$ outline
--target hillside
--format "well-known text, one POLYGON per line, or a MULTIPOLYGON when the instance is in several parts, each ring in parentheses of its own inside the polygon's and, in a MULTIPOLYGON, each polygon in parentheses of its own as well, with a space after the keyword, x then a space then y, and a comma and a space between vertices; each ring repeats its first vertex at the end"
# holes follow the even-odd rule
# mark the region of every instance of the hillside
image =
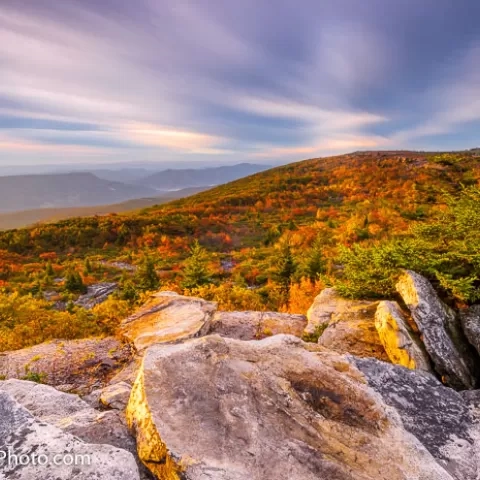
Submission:
POLYGON ((212 186, 222 184, 268 169, 268 165, 259 165, 246 163, 236 164, 238 165, 214 167, 199 169, 170 169, 149 175, 134 181, 137 184, 161 190, 165 190, 177 188, 212 186))
POLYGON ((38 208, 78 206, 109 204, 120 202, 133 198, 144 197, 150 195, 155 195, 155 191, 146 187, 130 185, 101 179, 90 173, 75 172, 66 174, 26 175, 0 177, 0 212, 4 212, 38 208))
POLYGON ((174 199, 194 194, 203 189, 199 187, 197 188, 189 188, 168 192, 164 192, 161 196, 149 198, 138 198, 115 204, 81 207, 59 208, 46 208, 18 211, 10 213, 0 213, 0 230, 3 230, 27 227, 33 224, 58 221, 74 217, 81 217, 125 213, 129 212, 133 213, 138 210, 171 201, 174 199))
MULTIPOLYGON (((70 338, 89 332, 110 332, 116 321, 140 300, 144 292, 162 286, 167 289, 194 294, 218 302, 223 309, 277 310, 304 314, 317 293, 327 285, 334 285, 347 297, 396 298, 394 286, 401 268, 409 268, 426 276, 448 303, 459 306, 478 302, 480 298, 480 195, 479 191, 480 157, 474 152, 443 153, 393 152, 366 152, 341 156, 307 160, 259 173, 183 199, 145 209, 135 214, 76 218, 23 229, 0 232, 0 279, 7 295, 16 293, 21 296, 3 300, 17 313, 17 323, 29 322, 31 312, 39 308, 49 325, 61 325, 65 320, 50 309, 54 300, 70 306, 68 311, 58 313, 72 315, 70 338), (76 300, 85 287, 105 282, 117 285, 116 302, 88 314, 68 303, 76 300), (46 300, 36 300, 22 321, 18 302, 30 293, 46 300)), ((15 343, 20 337, 9 329, 5 334, 15 343)), ((55 335, 53 328, 41 331, 50 339, 55 335)))

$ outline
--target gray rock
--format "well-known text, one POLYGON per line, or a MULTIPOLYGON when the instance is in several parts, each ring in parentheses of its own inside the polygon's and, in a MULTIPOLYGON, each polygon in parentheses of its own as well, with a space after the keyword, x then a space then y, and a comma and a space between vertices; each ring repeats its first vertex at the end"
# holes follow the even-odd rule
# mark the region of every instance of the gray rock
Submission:
POLYGON ((474 347, 476 351, 480 354, 480 305, 474 305, 460 313, 460 318, 463 330, 470 344, 474 347))
POLYGON ((414 435, 456 480, 471 480, 478 479, 480 474, 480 428, 470 406, 473 402, 472 398, 464 397, 458 392, 441 384, 433 375, 423 372, 381 362, 374 359, 355 358, 354 363, 368 378, 368 385, 381 395, 384 402, 395 409, 399 414, 406 430, 414 435))
POLYGON ((177 344, 154 345, 146 350, 144 360, 133 389, 127 410, 127 420, 136 436, 139 456, 157 478, 182 478, 186 480, 414 480, 453 480, 413 435, 405 430, 397 412, 385 404, 380 395, 366 385, 365 378, 350 361, 315 344, 306 344, 294 336, 279 335, 256 341, 243 341, 211 335, 177 344))
POLYGON ((87 293, 83 294, 75 301, 75 305, 82 306, 83 308, 90 309, 99 304, 104 302, 108 297, 116 291, 118 287, 117 283, 111 282, 112 283, 104 282, 88 286, 87 293))
POLYGON ((135 480, 140 478, 135 460, 132 454, 124 450, 110 445, 86 443, 74 436, 48 423, 37 419, 29 411, 16 401, 5 391, 0 390, 0 452, 2 452, 0 463, 0 478, 11 480, 97 480, 101 478, 107 480, 135 480))
POLYGON ((129 399, 132 386, 125 382, 120 382, 115 384, 109 385, 102 389, 101 394, 99 400, 101 404, 106 407, 118 410, 125 410, 129 399))
POLYGON ((473 389, 476 385, 477 381, 475 352, 468 343, 463 333, 459 322, 453 310, 441 301, 429 281, 422 276, 412 271, 406 271, 399 280, 396 287, 410 311, 421 333, 423 342, 436 370, 446 384, 458 389, 473 389))

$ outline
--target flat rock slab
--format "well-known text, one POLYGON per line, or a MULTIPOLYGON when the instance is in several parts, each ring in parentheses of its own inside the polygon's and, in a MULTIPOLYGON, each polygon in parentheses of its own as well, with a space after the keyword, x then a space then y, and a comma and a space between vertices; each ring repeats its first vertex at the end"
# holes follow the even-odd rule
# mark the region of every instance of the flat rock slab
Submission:
POLYGON ((469 345, 454 311, 441 301, 429 281, 422 276, 412 271, 405 271, 396 285, 397 290, 410 311, 413 318, 422 336, 422 340, 437 372, 446 384, 458 389, 472 389, 477 385, 476 351, 469 345))
POLYGON ((34 375, 39 378, 42 382, 63 390, 83 394, 89 393, 92 389, 104 387, 116 373, 123 369, 126 364, 132 357, 131 347, 113 337, 93 338, 81 340, 63 341, 56 340, 20 350, 0 353, 0 376, 7 379, 12 378, 20 379, 34 375))
POLYGON ((269 312, 248 311, 242 312, 221 312, 216 312, 211 323, 209 333, 242 340, 252 340, 259 339, 278 334, 290 334, 301 338, 308 321, 304 315, 269 312))
POLYGON ((217 308, 217 303, 209 302, 199 298, 182 296, 172 292, 159 292, 151 297, 143 307, 133 315, 124 320, 121 325, 121 333, 128 341, 134 344, 136 349, 140 351, 151 345, 159 343, 169 343, 181 341, 204 334, 208 331, 211 319, 217 308))
POLYGON ((211 335, 174 345, 156 345, 147 350, 127 408, 127 420, 136 437, 139 455, 143 462, 158 478, 190 480, 425 480, 450 480, 454 478, 443 468, 413 434, 404 429, 398 412, 387 405, 379 394, 368 386, 363 375, 350 360, 314 344, 306 344, 294 336, 279 335, 258 341, 243 341, 211 335))
POLYGON ((0 463, 0 478, 11 480, 99 480, 135 480, 139 479, 138 469, 133 455, 127 451, 109 445, 85 443, 78 438, 50 424, 36 419, 32 414, 5 391, 0 391, 0 452, 5 452, 0 456, 4 459, 0 463), (15 460, 19 458, 24 458, 21 462, 15 460))

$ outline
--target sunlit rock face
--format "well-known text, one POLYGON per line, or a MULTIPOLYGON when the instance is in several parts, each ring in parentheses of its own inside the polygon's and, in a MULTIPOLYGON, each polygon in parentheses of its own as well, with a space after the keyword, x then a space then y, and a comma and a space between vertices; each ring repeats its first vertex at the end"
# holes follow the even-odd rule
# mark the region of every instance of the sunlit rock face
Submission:
POLYGON ((242 341, 212 335, 178 344, 153 346, 147 349, 127 409, 127 421, 136 438, 140 458, 159 479, 220 480, 331 480, 472 480, 477 478, 473 457, 474 425, 464 400, 455 393, 451 398, 445 392, 450 391, 431 375, 368 359, 357 365, 355 357, 338 355, 315 344, 307 344, 292 336, 279 335, 258 341, 242 341), (418 386, 441 396, 437 406, 449 406, 448 411, 438 409, 438 418, 424 432, 402 425, 408 413, 413 424, 417 415, 422 418, 419 402, 415 402, 413 412, 394 393, 397 387, 407 403, 413 400, 404 393, 418 386), (455 442, 442 427, 444 414, 452 420, 455 407, 464 432, 454 429, 465 451, 455 450, 455 442), (375 369, 389 380, 388 389, 382 390, 370 376, 375 369), (458 468, 449 468, 448 460, 453 453, 458 457, 458 468), (429 437, 438 439, 430 443, 429 437))
POLYGON ((216 310, 217 306, 215 302, 208 302, 199 298, 182 296, 172 292, 160 292, 153 295, 147 303, 134 314, 122 322, 121 331, 123 337, 134 345, 138 352, 153 344, 177 342, 205 334, 208 330, 212 317, 216 310))
POLYGON ((409 309, 414 320, 422 336, 422 340, 437 372, 446 384, 459 389, 471 389, 475 387, 477 382, 478 360, 476 353, 468 343, 462 330, 459 319, 453 310, 441 301, 429 281, 421 275, 411 271, 405 271, 399 280, 396 287, 403 300, 409 309))
POLYGON ((382 344, 389 358, 392 363, 404 366, 410 369, 418 369, 431 372, 430 360, 422 344, 420 339, 410 326, 406 315, 396 302, 386 301, 381 301, 378 306, 375 315, 375 324, 382 344))
POLYGON ((317 331, 321 333, 318 340, 319 344, 339 353, 351 353, 358 356, 367 357, 374 357, 386 361, 390 360, 378 335, 375 323, 375 312, 379 303, 363 300, 353 300, 342 298, 332 287, 322 291, 315 299, 307 314, 308 322, 305 333, 312 335, 317 331))

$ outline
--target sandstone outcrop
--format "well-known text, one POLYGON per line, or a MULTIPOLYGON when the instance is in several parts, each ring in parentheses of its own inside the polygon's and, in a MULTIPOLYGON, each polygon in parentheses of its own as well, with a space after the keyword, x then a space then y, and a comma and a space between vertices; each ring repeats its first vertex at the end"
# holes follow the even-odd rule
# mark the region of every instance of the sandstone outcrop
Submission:
POLYGON ((422 276, 412 271, 405 271, 399 280, 396 287, 410 311, 415 322, 422 336, 422 340, 436 370, 446 384, 459 389, 473 389, 477 383, 475 359, 473 355, 474 351, 468 343, 461 329, 460 324, 454 311, 440 300, 429 281, 422 276))
POLYGON ((217 304, 199 298, 182 296, 172 292, 160 292, 153 295, 140 310, 122 322, 121 332, 125 339, 133 344, 139 352, 152 344, 176 342, 203 335, 209 330, 212 317, 216 310, 217 304))
POLYGON ((4 390, 0 390, 0 451, 5 453, 1 455, 0 466, 0 478, 15 480, 96 480, 100 478, 106 480, 136 480, 140 478, 134 456, 128 451, 106 444, 91 444, 43 420, 37 418, 4 390), (28 460, 17 461, 22 457, 28 460))
MULTIPOLYGON (((178 344, 153 346, 147 350, 127 408, 127 420, 137 439, 139 457, 158 478, 200 480, 316 480, 320 479, 351 480, 473 480, 471 462, 463 463, 464 457, 471 454, 471 450, 455 449, 455 438, 447 440, 448 432, 440 431, 442 415, 454 415, 453 411, 439 412, 439 418, 423 436, 404 428, 401 418, 404 412, 372 381, 375 389, 370 386, 370 363, 359 364, 367 373, 367 379, 355 365, 355 359, 329 352, 318 345, 305 343, 293 336, 279 335, 258 341, 243 341, 212 335, 178 344), (438 433, 442 440, 436 450, 427 440, 438 433), (457 468, 446 461, 451 453, 461 457, 457 468), (442 445, 446 446, 445 452, 440 452, 442 445)), ((376 362, 402 374, 390 374, 392 382, 411 378, 403 372, 417 376, 417 372, 376 362)), ((428 379, 417 384, 434 393, 444 387, 432 376, 421 373, 428 379)), ((472 427, 466 412, 463 408, 460 417, 465 426, 472 427)), ((472 439, 465 433, 458 436, 461 447, 472 439)))
POLYGON ((374 357, 385 361, 389 360, 378 334, 375 324, 375 312, 379 303, 362 300, 351 300, 342 298, 332 287, 324 290, 317 296, 307 314, 308 324, 305 333, 310 334, 321 333, 318 340, 319 344, 339 353, 349 353, 359 356, 374 357))
POLYGON ((427 371, 431 371, 430 360, 419 338, 411 328, 404 313, 396 302, 388 301, 382 301, 378 305, 375 315, 375 325, 381 341, 389 358, 392 363, 404 366, 411 369, 418 369, 427 371))
POLYGON ((255 311, 235 312, 222 312, 216 312, 212 320, 209 333, 242 340, 248 340, 261 339, 270 336, 283 333, 301 337, 308 321, 304 315, 288 314, 273 312, 259 312, 255 311))
POLYGON ((474 305, 460 313, 460 318, 463 330, 469 342, 475 349, 478 354, 480 354, 480 305, 474 305))
POLYGON ((7 379, 12 378, 23 379, 35 378, 64 391, 71 391, 76 393, 85 394, 96 388, 100 388, 106 386, 112 377, 123 368, 130 360, 132 356, 131 348, 127 345, 112 337, 67 341, 54 341, 15 351, 0 353, 0 377, 7 379))
POLYGON ((106 407, 119 410, 125 410, 129 399, 132 386, 125 382, 120 382, 115 384, 109 385, 102 390, 99 399, 100 404, 106 407))

